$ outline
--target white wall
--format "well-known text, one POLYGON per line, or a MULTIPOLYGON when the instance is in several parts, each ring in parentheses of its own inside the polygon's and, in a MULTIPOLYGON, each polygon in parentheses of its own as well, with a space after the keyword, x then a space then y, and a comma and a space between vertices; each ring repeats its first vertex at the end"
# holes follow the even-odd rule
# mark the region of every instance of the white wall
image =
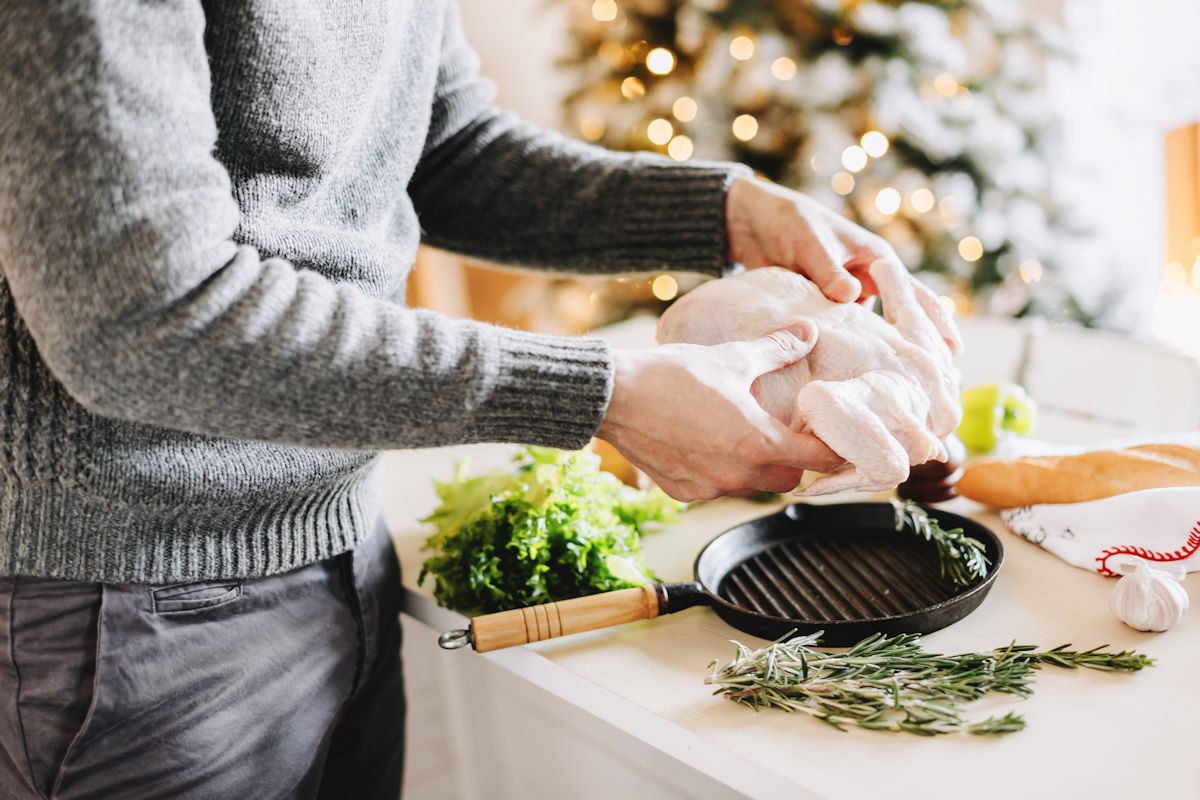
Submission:
POLYGON ((1200 121, 1200 3, 1195 0, 1066 0, 1066 20, 1077 59, 1054 76, 1054 87, 1064 121, 1066 160, 1058 171, 1069 180, 1080 179, 1082 208, 1095 227, 1096 241, 1088 253, 1097 266, 1079 277, 1081 282, 1111 280, 1127 291, 1117 323, 1144 331, 1165 258, 1165 182, 1164 139, 1166 130, 1200 121), (1102 267, 1114 263, 1114 272, 1106 277, 1102 267))
POLYGON ((571 85, 571 77, 556 62, 566 45, 566 2, 583 2, 575 0, 460 0, 464 31, 481 58, 483 72, 497 84, 499 105, 515 111, 531 122, 552 127, 558 126, 561 116, 561 100, 571 85))

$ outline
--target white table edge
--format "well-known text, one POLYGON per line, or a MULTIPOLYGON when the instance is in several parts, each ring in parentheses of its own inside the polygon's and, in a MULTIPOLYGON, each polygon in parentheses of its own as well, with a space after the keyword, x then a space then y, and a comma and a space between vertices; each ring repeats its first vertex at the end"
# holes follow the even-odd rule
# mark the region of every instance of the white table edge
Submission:
MULTIPOLYGON (((650 711, 558 665, 525 646, 482 654, 463 648, 464 652, 447 652, 447 657, 485 658, 496 666, 590 715, 733 790, 753 798, 776 796, 781 792, 797 800, 822 800, 823 796, 798 786, 793 782, 662 718, 650 711)), ((404 587, 401 612, 428 628, 432 635, 467 626, 467 617, 437 605, 433 599, 404 587)))

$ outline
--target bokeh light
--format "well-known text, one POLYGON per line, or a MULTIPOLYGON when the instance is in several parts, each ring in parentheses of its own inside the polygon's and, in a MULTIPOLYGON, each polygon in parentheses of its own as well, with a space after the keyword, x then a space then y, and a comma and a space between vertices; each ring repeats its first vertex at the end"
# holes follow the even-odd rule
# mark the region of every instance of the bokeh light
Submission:
POLYGON ((858 172, 865 168, 868 162, 868 156, 865 150, 857 145, 853 145, 848 147, 843 151, 841 159, 843 166, 851 172, 858 172))
POLYGON ((665 145, 670 141, 674 134, 674 129, 672 125, 668 120, 661 118, 657 118, 648 123, 647 128, 647 138, 653 143, 659 145, 665 145))
POLYGON ((693 98, 686 96, 681 96, 672 104, 672 114, 679 120, 683 122, 689 122, 696 118, 698 111, 698 105, 693 98))
POLYGON ((1043 273, 1043 267, 1041 263, 1034 259, 1027 259, 1020 264, 1018 268, 1018 274, 1022 281, 1026 283, 1037 283, 1042 279, 1043 273))
POLYGON ((616 19, 619 10, 615 0, 594 0, 591 8, 591 12, 594 19, 601 22, 610 22, 616 19))
POLYGON ((694 151, 694 146, 692 141, 689 137, 680 135, 671 140, 668 146, 668 154, 677 161, 686 161, 691 157, 694 151))
POLYGON ((751 59, 755 51, 755 43, 753 39, 748 36, 742 35, 734 37, 730 42, 729 49, 731 56, 737 60, 744 61, 751 59))
POLYGON ((582 117, 579 122, 579 129, 582 136, 589 141, 596 141, 603 137, 606 130, 606 126, 603 118, 593 114, 582 117))
POLYGON ((984 249, 980 239, 974 236, 966 236, 958 244, 958 252, 963 259, 968 262, 974 262, 979 260, 984 253, 984 249))
POLYGON ((864 133, 860 140, 860 144, 869 156, 876 158, 883 156, 889 149, 890 143, 887 137, 882 132, 875 130, 864 133))
POLYGON ((944 72, 939 74, 934 78, 933 85, 935 91, 940 95, 944 97, 951 97, 958 93, 960 86, 959 82, 949 73, 944 72))
POLYGON ((648 70, 655 75, 667 75, 675 68, 676 62, 676 57, 674 53, 667 49, 662 47, 656 47, 648 52, 646 56, 645 61, 648 70))
POLYGON ((757 135, 759 127, 758 121, 752 115, 746 114, 742 114, 734 119, 731 127, 734 136, 741 141, 748 141, 752 139, 757 135))
POLYGON ((675 298, 678 293, 678 284, 675 278, 669 275, 663 274, 658 276, 652 281, 651 290, 655 297, 662 301, 668 301, 675 298))
POLYGON ((926 188, 919 188, 912 192, 909 199, 912 208, 919 213, 925 213, 931 210, 935 204, 935 197, 932 191, 926 188))
POLYGON ((888 215, 894 215, 899 210, 902 198, 898 190, 891 187, 886 187, 878 192, 875 199, 876 208, 883 214, 888 215))
POLYGON ((795 61, 787 57, 779 57, 772 62, 771 71, 772 76, 778 80, 783 81, 791 80, 797 73, 797 66, 795 61))

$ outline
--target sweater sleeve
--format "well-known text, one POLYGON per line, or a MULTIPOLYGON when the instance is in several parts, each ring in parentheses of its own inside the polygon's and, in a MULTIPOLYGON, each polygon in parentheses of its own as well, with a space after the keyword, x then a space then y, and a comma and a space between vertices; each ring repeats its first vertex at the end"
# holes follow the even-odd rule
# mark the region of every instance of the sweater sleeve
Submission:
POLYGON ((601 421, 611 389, 611 357, 603 341, 527 334, 404 308, 234 243, 239 214, 225 170, 213 156, 216 137, 203 32, 205 20, 198 0, 145 3, 28 0, 6 4, 0 35, 0 271, 42 359, 71 395, 96 414, 197 433, 313 446, 373 449, 482 441, 519 441, 565 447, 582 446, 601 421))
POLYGON ((673 269, 719 276, 728 268, 724 199, 731 180, 751 172, 743 165, 705 162, 680 163, 652 153, 617 154, 527 124, 492 107, 493 86, 478 75, 478 60, 462 33, 455 2, 448 2, 433 120, 420 165, 409 188, 421 222, 425 241, 443 248, 504 263, 602 273, 673 269))

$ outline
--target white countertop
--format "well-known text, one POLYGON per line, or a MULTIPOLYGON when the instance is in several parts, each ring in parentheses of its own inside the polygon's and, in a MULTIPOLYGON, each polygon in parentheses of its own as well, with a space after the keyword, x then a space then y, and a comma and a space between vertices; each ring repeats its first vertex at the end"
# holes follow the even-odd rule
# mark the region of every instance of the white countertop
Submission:
MULTIPOLYGON (((758 642, 725 624, 708 608, 696 608, 658 619, 486 655, 468 650, 444 653, 446 659, 490 659, 748 796, 763 796, 787 789, 790 797, 882 798, 1143 797, 1200 797, 1200 764, 1193 745, 1195 724, 1200 718, 1200 611, 1193 607, 1178 626, 1163 634, 1138 633, 1122 625, 1107 609, 1112 580, 1074 568, 1005 530, 996 515, 965 500, 955 500, 946 509, 973 517, 998 532, 1007 550, 1006 563, 984 604, 967 618, 924 639, 927 649, 945 652, 987 650, 1014 641, 1048 647, 1069 643, 1084 648, 1107 643, 1118 649, 1135 648, 1157 659, 1154 667, 1131 675, 1043 668, 1034 681, 1035 695, 1022 701, 1002 696, 966 706, 972 718, 1015 709, 1026 717, 1026 730, 1003 737, 944 736, 935 738, 854 730, 841 733, 805 716, 774 711, 756 712, 713 696, 703 680, 712 659, 727 660, 733 651, 727 639, 758 642)), ((431 479, 448 477, 456 460, 466 457, 475 471, 505 464, 514 450, 504 445, 387 453, 384 464, 385 510, 404 571, 408 613, 435 630, 462 626, 466 620, 433 604, 429 588, 415 585, 422 557, 419 547, 431 530, 417 521, 437 504, 431 479)), ((649 565, 667 582, 692 580, 692 560, 705 543, 733 525, 775 511, 775 507, 728 499, 687 510, 678 524, 644 538, 649 565)), ((1200 576, 1192 575, 1185 585, 1200 600, 1200 576)))

